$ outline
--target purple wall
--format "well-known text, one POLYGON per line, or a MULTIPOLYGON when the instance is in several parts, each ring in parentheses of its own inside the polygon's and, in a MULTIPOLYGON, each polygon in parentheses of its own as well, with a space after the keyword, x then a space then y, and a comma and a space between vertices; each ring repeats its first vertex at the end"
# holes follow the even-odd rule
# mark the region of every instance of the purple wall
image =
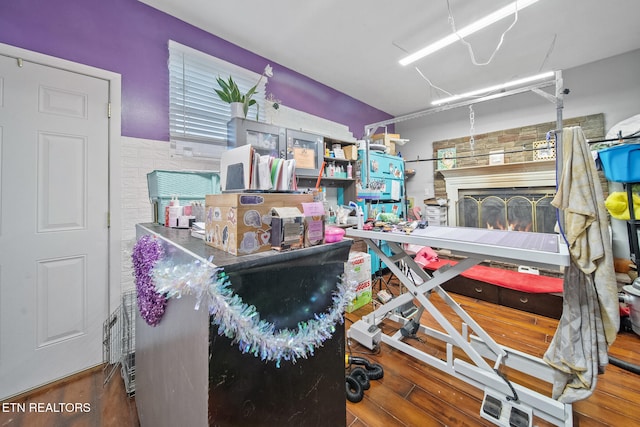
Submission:
POLYGON ((357 100, 185 23, 135 0, 1 0, 0 5, 0 42, 57 57, 115 72, 122 75, 122 134, 126 136, 168 141, 168 40, 170 39, 260 73, 268 62, 273 66, 274 76, 269 81, 267 92, 272 93, 287 106, 347 125, 357 138, 362 136, 364 125, 387 119, 391 116, 357 100))

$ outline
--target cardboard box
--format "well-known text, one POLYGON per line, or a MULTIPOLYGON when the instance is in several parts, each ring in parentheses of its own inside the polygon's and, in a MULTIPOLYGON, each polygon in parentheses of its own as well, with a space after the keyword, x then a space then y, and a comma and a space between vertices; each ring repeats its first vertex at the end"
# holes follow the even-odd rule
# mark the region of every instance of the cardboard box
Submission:
POLYGON ((364 280, 366 281, 359 282, 356 288, 356 296, 354 300, 347 306, 346 311, 350 313, 367 304, 372 301, 372 286, 371 279, 364 280))
POLYGON ((321 202, 314 202, 312 203, 302 203, 304 218, 304 246, 309 247, 323 244, 325 240, 324 237, 325 232, 324 228, 325 222, 324 207, 321 202))
POLYGON ((285 250, 300 249, 304 247, 304 217, 302 213, 298 208, 292 207, 272 207, 271 230, 271 242, 272 248, 279 250, 285 250))
POLYGON ((371 257, 369 253, 354 251, 350 252, 348 260, 345 264, 344 270, 345 280, 349 283, 357 283, 355 299, 347 306, 347 312, 351 312, 371 302, 372 298, 371 267, 371 257))
POLYGON ((263 193, 234 193, 232 194, 223 194, 207 195, 205 201, 205 243, 209 245, 235 255, 241 255, 271 250, 271 212, 274 207, 295 207, 302 210, 302 202, 313 202, 313 194, 263 193))
POLYGON ((358 149, 357 145, 353 144, 355 145, 347 145, 343 147, 344 155, 346 160, 351 160, 356 161, 358 157, 358 149))
POLYGON ((374 134, 372 137, 372 143, 377 144, 384 144, 388 149, 387 154, 396 155, 396 149, 394 140, 400 139, 400 134, 384 134, 374 134))
POLYGON ((349 253, 348 261, 345 264, 344 269, 345 279, 349 281, 361 282, 371 278, 371 256, 368 252, 353 251, 349 253))

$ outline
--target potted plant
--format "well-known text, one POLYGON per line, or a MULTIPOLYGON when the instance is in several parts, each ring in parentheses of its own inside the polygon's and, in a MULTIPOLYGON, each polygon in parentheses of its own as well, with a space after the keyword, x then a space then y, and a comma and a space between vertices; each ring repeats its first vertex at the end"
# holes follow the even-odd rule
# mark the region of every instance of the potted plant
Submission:
MULTIPOLYGON (((273 71, 271 66, 267 65, 264 70, 257 83, 244 94, 240 90, 237 84, 230 75, 227 81, 220 77, 216 79, 220 89, 214 89, 215 91, 222 101, 229 103, 231 107, 232 116, 236 117, 240 116, 238 110, 242 110, 243 118, 247 116, 249 107, 256 104, 256 100, 252 98, 256 91, 260 82, 264 76, 271 77, 273 76, 273 71)), ((256 113, 256 121, 258 118, 258 113, 256 113)))

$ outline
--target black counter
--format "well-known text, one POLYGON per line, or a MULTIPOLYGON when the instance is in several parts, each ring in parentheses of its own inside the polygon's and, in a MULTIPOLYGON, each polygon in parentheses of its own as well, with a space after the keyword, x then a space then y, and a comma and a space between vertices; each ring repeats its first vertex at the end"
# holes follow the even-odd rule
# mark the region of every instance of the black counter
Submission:
MULTIPOLYGON (((204 425, 219 426, 330 426, 344 425, 346 421, 344 351, 344 327, 337 325, 334 335, 314 351, 314 355, 296 362, 281 361, 279 368, 274 361, 264 361, 252 354, 241 352, 229 338, 219 335, 205 308, 194 310, 195 297, 183 297, 169 300, 165 314, 158 326, 150 327, 137 315, 136 329, 136 401, 142 426, 204 425)), ((312 319, 314 314, 326 312, 333 303, 332 297, 348 256, 351 240, 288 252, 271 251, 242 256, 235 256, 211 247, 191 236, 188 230, 169 229, 155 224, 137 225, 137 235, 152 234, 162 239, 166 255, 176 263, 191 262, 195 259, 207 260, 213 255, 212 264, 223 268, 230 278, 233 291, 247 303, 255 306, 262 319, 271 322, 279 329, 285 328, 296 329, 299 323, 312 319)))

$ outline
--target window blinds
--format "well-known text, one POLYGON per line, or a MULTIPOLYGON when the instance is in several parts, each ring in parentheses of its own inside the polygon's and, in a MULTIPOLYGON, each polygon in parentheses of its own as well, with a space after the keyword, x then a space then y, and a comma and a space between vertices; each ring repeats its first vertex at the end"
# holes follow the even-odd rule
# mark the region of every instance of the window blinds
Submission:
POLYGON ((260 83, 254 96, 257 106, 250 107, 247 118, 255 121, 258 112, 260 122, 264 113, 265 88, 267 81, 266 76, 259 80, 261 75, 175 42, 169 41, 169 117, 171 142, 183 145, 194 144, 206 144, 211 146, 206 150, 209 156, 218 158, 227 145, 227 123, 231 118, 229 104, 219 99, 214 90, 218 88, 216 80, 218 76, 226 80, 231 75, 241 90, 244 94, 260 80, 260 83))

